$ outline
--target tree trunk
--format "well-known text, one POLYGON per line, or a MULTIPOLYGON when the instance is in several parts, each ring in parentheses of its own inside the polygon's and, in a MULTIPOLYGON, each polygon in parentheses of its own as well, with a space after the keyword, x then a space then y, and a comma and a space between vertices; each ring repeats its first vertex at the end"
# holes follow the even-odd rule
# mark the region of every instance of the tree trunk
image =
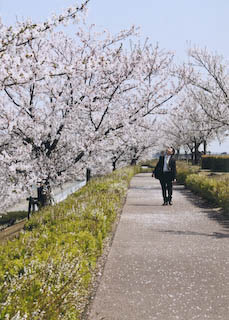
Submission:
POLYGON ((39 205, 39 209, 46 206, 51 205, 51 190, 50 186, 45 186, 47 187, 41 186, 37 188, 37 196, 39 205))
POLYGON ((193 150, 192 149, 191 156, 192 164, 194 164, 195 155, 193 150))
POLYGON ((90 181, 91 177, 91 170, 92 169, 88 168, 86 170, 86 183, 90 181))
POLYGON ((197 143, 195 140, 194 147, 194 164, 199 164, 201 156, 200 157, 200 153, 198 149, 199 149, 200 143, 197 143))
POLYGON ((176 159, 179 160, 180 153, 180 149, 176 149, 176 159))
POLYGON ((134 157, 131 161, 131 166, 135 166, 137 162, 137 159, 135 158, 134 157))
POLYGON ((204 150, 203 151, 204 155, 206 155, 207 151, 207 142, 205 139, 203 143, 204 150))
POLYGON ((115 171, 116 169, 116 161, 113 161, 112 164, 112 170, 115 171))

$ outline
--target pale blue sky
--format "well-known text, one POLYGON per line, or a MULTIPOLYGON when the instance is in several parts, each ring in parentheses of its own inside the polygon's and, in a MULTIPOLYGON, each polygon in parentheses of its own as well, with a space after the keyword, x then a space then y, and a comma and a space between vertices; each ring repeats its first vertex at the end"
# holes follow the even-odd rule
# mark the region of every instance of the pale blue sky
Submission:
MULTIPOLYGON (((158 42, 161 48, 176 52, 178 61, 183 61, 186 57, 186 52, 189 43, 203 47, 205 47, 214 52, 216 51, 227 59, 229 59, 229 46, 228 42, 229 20, 229 0, 167 0, 101 0, 90 0, 88 8, 88 18, 91 23, 95 23, 97 26, 108 29, 113 32, 117 32, 123 28, 127 28, 134 24, 141 27, 142 38, 149 37, 150 42, 154 43, 158 42)), ((17 16, 19 19, 29 17, 37 21, 41 21, 55 12, 61 12, 61 9, 72 5, 76 2, 73 0, 41 0, 37 1, 27 0, 0 0, 0 13, 4 24, 13 24, 17 16)), ((216 143, 212 144, 211 150, 218 152, 229 151, 229 141, 220 146, 216 143)))

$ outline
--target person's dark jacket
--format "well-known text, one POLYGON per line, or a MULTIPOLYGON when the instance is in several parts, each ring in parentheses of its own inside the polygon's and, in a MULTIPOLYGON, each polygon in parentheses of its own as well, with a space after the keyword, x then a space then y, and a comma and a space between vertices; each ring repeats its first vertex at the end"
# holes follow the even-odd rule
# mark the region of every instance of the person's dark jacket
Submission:
MULTIPOLYGON (((159 160, 153 172, 153 174, 155 178, 160 180, 161 177, 162 179, 164 163, 165 156, 160 156, 159 160)), ((171 155, 169 160, 168 167, 169 172, 171 172, 172 181, 176 179, 176 161, 174 156, 172 155, 171 155)))

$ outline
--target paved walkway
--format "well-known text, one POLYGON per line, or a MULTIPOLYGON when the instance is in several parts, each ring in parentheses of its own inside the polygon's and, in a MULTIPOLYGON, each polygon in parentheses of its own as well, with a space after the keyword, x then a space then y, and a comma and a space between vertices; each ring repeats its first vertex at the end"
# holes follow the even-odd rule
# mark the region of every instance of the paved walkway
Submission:
POLYGON ((216 320, 220 319, 229 320, 229 221, 219 217, 219 213, 209 208, 189 191, 178 185, 174 186, 174 206, 161 206, 162 200, 159 182, 151 178, 150 174, 139 174, 132 179, 127 199, 98 290, 88 319, 93 320, 178 320, 207 319, 216 320))

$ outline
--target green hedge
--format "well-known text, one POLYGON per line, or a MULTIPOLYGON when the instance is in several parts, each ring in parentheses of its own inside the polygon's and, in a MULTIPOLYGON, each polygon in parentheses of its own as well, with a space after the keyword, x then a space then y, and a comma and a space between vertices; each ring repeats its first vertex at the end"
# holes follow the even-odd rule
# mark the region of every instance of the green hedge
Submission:
POLYGON ((212 171, 221 172, 229 172, 229 156, 202 156, 201 165, 202 163, 202 169, 208 169, 212 171))
POLYGON ((158 161, 158 159, 153 159, 149 160, 142 161, 138 164, 141 166, 146 166, 150 168, 154 168, 156 165, 158 161))
POLYGON ((192 174, 187 177, 186 182, 186 186, 194 192, 201 196, 205 199, 212 203, 217 205, 223 208, 225 212, 229 212, 229 179, 225 177, 221 179, 218 180, 213 178, 205 177, 202 175, 192 174))
POLYGON ((177 179, 178 183, 181 183, 194 192, 210 202, 223 208, 225 212, 229 213, 229 178, 225 175, 220 176, 220 175, 211 176, 207 176, 203 174, 198 166, 190 166, 182 162, 178 162, 177 167, 177 179))
POLYGON ((145 160, 138 163, 138 164, 140 167, 140 173, 152 173, 158 161, 158 159, 152 159, 150 160, 145 160))
POLYGON ((140 168, 134 167, 120 170, 103 178, 93 180, 87 185, 58 205, 46 209, 34 215, 26 225, 24 231, 19 238, 0 245, 0 319, 27 319, 40 320, 44 319, 51 320, 65 319, 74 320, 79 319, 85 305, 85 300, 88 294, 88 289, 96 263, 97 259, 102 253, 103 241, 111 230, 117 214, 121 210, 127 191, 129 181, 140 168))

